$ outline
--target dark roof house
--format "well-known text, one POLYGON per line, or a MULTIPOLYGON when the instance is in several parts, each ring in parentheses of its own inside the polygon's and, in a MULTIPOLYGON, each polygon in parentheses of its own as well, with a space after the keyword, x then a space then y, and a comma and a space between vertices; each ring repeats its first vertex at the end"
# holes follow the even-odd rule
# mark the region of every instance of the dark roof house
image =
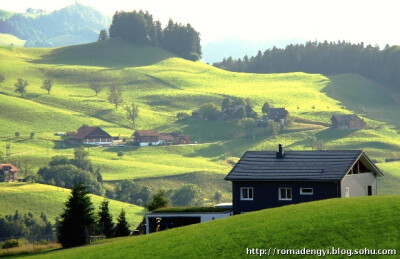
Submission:
POLYGON ((9 164, 0 164, 0 182, 17 181, 18 181, 18 175, 19 169, 12 164, 8 163, 9 164))
POLYGON ((331 118, 332 125, 331 127, 335 129, 359 129, 366 128, 366 123, 355 114, 352 114, 348 115, 333 115, 331 118))
POLYGON ((231 105, 221 110, 221 116, 230 119, 236 119, 237 117, 238 110, 241 108, 244 108, 247 117, 252 117, 253 114, 255 114, 254 110, 248 105, 231 105))
POLYGON ((73 142, 77 143, 88 144, 97 145, 104 144, 108 144, 112 143, 113 138, 106 132, 99 127, 95 126, 88 126, 84 125, 78 129, 77 133, 73 134, 72 137, 73 142))
POLYGON ((233 191, 233 208, 234 214, 297 203, 339 197, 349 197, 369 195, 376 195, 377 191, 376 177, 384 176, 362 150, 298 151, 290 151, 284 152, 281 144, 278 152, 270 151, 247 151, 226 177, 225 180, 232 181, 233 191))
POLYGON ((159 141, 160 134, 156 131, 158 130, 136 130, 133 135, 135 139, 135 140, 140 146, 157 145, 161 144, 160 139, 159 141))
POLYGON ((269 110, 268 108, 267 115, 268 119, 283 123, 286 118, 287 118, 288 112, 285 108, 270 108, 269 110))

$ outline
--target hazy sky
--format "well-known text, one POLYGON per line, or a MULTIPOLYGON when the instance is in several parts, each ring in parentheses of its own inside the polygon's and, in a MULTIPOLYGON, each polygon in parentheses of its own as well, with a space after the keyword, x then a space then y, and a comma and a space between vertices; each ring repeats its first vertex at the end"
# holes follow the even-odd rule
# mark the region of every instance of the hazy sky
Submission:
MULTIPOLYGON (((400 1, 388 0, 369 1, 347 0, 276 0, 272 1, 268 0, 211 0, 194 1, 182 0, 79 0, 79 3, 91 6, 104 13, 111 16, 116 10, 128 10, 139 9, 148 10, 156 19, 160 19, 164 26, 169 17, 181 23, 189 23, 200 32, 203 43, 226 38, 236 38, 254 40, 280 41, 293 39, 322 40, 347 40, 355 43, 362 41, 366 43, 379 44, 382 48, 387 42, 391 45, 400 45, 400 35, 399 31, 400 21, 400 1)), ((24 12, 28 7, 45 9, 49 11, 73 4, 75 0, 0 0, 0 9, 24 12)))

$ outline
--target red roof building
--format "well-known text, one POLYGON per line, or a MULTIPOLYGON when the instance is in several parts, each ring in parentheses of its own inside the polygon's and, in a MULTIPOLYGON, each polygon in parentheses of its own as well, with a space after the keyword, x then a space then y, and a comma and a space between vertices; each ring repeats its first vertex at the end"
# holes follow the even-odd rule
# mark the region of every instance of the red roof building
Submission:
POLYGON ((0 182, 11 181, 18 181, 18 175, 19 169, 12 164, 0 164, 0 182))
POLYGON ((73 142, 78 143, 96 145, 108 145, 112 143, 113 138, 106 132, 99 127, 95 126, 90 127, 88 126, 83 126, 79 128, 77 133, 75 133, 72 137, 73 142))

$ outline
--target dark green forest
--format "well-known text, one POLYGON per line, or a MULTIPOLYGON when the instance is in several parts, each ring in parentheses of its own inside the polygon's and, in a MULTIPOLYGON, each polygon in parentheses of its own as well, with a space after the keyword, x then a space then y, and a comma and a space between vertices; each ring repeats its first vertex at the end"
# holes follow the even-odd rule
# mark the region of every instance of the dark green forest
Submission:
POLYGON ((335 42, 312 42, 310 41, 305 44, 288 45, 286 48, 276 48, 268 49, 263 53, 259 50, 256 56, 248 57, 247 55, 240 59, 227 58, 213 64, 215 66, 226 70, 238 72, 263 73, 276 73, 295 72, 318 73, 329 75, 335 74, 354 73, 361 75, 384 84, 400 92, 400 47, 396 46, 386 46, 382 51, 378 46, 364 45, 363 43, 355 44, 343 41, 335 42))
POLYGON ((158 46, 175 54, 184 58, 194 60, 198 60, 201 56, 200 34, 189 24, 185 25, 177 23, 170 19, 167 26, 163 29, 160 22, 153 19, 152 15, 147 12, 139 11, 127 12, 121 11, 114 14, 109 31, 110 38, 118 37, 136 44, 158 46))

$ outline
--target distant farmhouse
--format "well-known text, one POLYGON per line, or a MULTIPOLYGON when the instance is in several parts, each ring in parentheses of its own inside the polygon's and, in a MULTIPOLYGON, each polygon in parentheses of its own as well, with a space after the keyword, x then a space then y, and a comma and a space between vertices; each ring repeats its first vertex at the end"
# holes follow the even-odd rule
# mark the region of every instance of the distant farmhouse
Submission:
POLYGON ((95 126, 91 127, 84 125, 78 129, 77 133, 73 134, 71 140, 69 141, 75 144, 79 144, 98 145, 109 145, 112 143, 113 139, 110 135, 99 127, 95 126))
POLYGON ((18 181, 18 175, 19 169, 12 164, 0 164, 0 182, 18 181))
POLYGON ((289 113, 288 112, 285 108, 270 108, 269 110, 268 108, 267 115, 268 119, 273 120, 282 124, 284 124, 287 117, 289 113))
POLYGON ((242 108, 244 109, 246 113, 246 117, 252 117, 252 115, 256 113, 255 112, 249 105, 231 105, 221 110, 221 117, 227 119, 237 119, 238 117, 238 112, 240 108, 242 108))
POLYGON ((336 129, 362 129, 367 127, 366 123, 355 114, 350 114, 352 115, 334 115, 330 118, 332 123, 331 128, 336 129))
POLYGON ((367 156, 362 150, 300 151, 290 151, 284 152, 281 144, 278 151, 247 151, 226 177, 225 180, 232 181, 233 203, 233 213, 236 214, 291 204, 331 198, 344 197, 368 196, 377 194, 377 183, 376 178, 384 175, 367 156))
POLYGON ((135 143, 136 143, 140 146, 164 145, 168 145, 189 144, 190 142, 189 137, 186 135, 179 134, 175 133, 160 133, 159 134, 157 130, 136 130, 132 136, 134 137, 135 143))

